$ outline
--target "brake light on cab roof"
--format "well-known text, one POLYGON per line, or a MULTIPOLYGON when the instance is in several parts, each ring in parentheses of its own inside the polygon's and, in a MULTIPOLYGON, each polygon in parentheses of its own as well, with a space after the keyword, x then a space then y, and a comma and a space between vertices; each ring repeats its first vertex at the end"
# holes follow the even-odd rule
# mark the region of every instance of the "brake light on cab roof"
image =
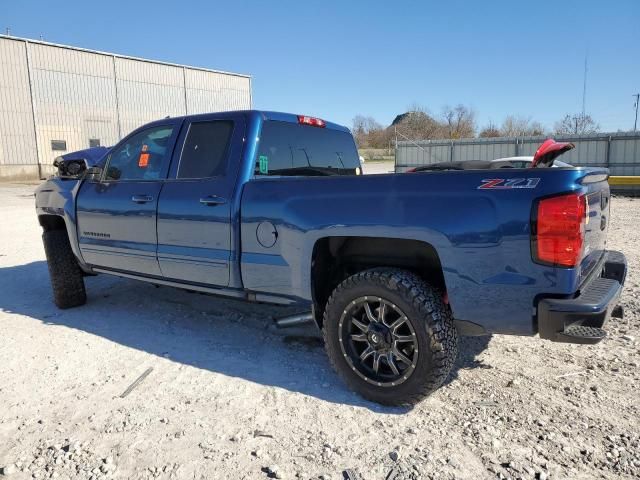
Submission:
POLYGON ((311 117, 310 116, 298 115, 298 123, 301 124, 323 128, 326 126, 326 122, 323 120, 319 118, 311 117))

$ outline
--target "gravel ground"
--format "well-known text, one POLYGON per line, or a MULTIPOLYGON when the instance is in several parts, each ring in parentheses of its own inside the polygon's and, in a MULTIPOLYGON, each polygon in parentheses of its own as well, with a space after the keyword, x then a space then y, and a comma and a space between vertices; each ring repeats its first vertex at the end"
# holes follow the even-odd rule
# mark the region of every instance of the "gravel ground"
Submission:
POLYGON ((88 278, 88 305, 63 312, 54 308, 32 197, 33 186, 5 185, 0 186, 0 446, 0 466, 9 478, 102 478, 241 479, 284 478, 347 479, 350 469, 362 479, 640 479, 639 358, 640 344, 640 199, 613 198, 610 246, 626 253, 631 269, 622 301, 627 317, 609 323, 609 337, 596 347, 555 344, 538 339, 503 336, 462 339, 457 366, 445 387, 412 409, 386 408, 364 401, 347 390, 330 369, 319 339, 310 328, 278 333, 271 326, 273 318, 289 312, 275 307, 257 306, 104 276, 88 278), (149 374, 127 395, 122 394, 145 371, 149 374))
POLYGON ((363 163, 363 173, 368 174, 378 174, 393 173, 395 168, 394 162, 388 162, 367 162, 363 163))

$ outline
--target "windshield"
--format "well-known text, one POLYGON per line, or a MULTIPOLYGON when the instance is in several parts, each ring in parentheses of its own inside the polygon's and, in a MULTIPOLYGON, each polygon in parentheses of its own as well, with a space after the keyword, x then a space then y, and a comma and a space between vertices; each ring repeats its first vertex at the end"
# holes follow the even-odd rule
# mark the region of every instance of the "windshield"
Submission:
POLYGON ((332 175, 356 175, 360 173, 360 166, 358 154, 353 137, 347 132, 330 129, 279 121, 266 121, 262 128, 259 147, 255 162, 255 176, 276 175, 284 176, 299 175, 313 176, 332 175))

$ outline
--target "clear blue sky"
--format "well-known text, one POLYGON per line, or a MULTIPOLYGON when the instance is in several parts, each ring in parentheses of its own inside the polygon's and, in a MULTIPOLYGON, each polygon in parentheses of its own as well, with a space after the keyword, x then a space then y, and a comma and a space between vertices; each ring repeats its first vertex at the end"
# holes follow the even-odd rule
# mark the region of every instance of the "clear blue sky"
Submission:
POLYGON ((12 35, 35 38, 41 35, 48 41, 172 62, 252 74, 254 107, 311 114, 348 125, 356 114, 370 115, 385 125, 415 101, 439 115, 442 105, 464 103, 477 111, 479 127, 490 121, 499 124, 507 113, 529 116, 549 127, 565 114, 581 112, 584 55, 588 49, 587 110, 604 130, 630 129, 633 125, 633 94, 640 91, 640 1, 462 1, 433 2, 345 1, 228 1, 176 2, 139 0, 102 2, 68 1, 0 0, 0 30, 10 27, 12 35))

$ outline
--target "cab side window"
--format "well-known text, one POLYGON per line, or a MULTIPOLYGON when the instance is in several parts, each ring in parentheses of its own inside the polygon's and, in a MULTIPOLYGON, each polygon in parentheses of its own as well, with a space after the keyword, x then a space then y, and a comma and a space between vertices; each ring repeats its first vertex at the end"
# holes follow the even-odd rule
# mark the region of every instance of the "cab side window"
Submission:
POLYGON ((177 178, 184 179, 209 178, 222 176, 226 173, 228 151, 233 129, 233 121, 218 121, 196 122, 191 124, 185 141, 179 165, 177 178))
POLYGON ((117 147, 110 155, 105 175, 105 180, 155 180, 159 179, 166 156, 170 154, 168 148, 173 132, 173 126, 160 126, 147 129, 131 137, 123 144, 117 147))

